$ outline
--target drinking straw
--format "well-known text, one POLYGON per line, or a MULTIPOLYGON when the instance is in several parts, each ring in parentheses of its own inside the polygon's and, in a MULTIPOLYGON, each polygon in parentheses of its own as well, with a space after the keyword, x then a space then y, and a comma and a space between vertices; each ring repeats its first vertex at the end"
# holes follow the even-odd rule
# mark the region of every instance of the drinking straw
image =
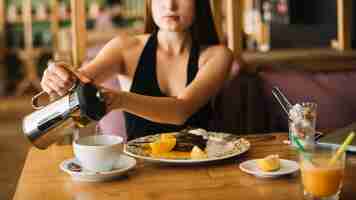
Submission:
POLYGON ((305 150, 298 137, 292 136, 292 137, 295 142, 297 146, 297 150, 301 153, 302 153, 303 157, 305 158, 312 163, 313 163, 311 158, 309 154, 307 154, 305 150))
POLYGON ((273 95, 281 106, 282 108, 288 116, 290 120, 289 112, 289 110, 292 106, 292 105, 285 95, 282 92, 276 85, 274 88, 273 86, 272 93, 273 95))
POLYGON ((335 155, 331 158, 328 164, 329 164, 329 166, 333 165, 338 160, 342 153, 344 153, 347 149, 348 146, 352 141, 355 136, 355 133, 353 132, 352 131, 344 141, 337 151, 335 155))
POLYGON ((302 150, 300 151, 305 152, 305 150, 303 146, 299 140, 300 139, 294 136, 291 136, 294 138, 292 139, 296 141, 295 142, 299 150, 302 150))

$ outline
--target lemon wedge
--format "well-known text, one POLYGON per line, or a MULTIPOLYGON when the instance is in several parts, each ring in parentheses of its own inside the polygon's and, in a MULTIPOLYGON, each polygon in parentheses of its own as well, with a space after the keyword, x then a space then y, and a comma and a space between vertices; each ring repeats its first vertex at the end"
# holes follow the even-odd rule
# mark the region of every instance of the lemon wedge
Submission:
POLYGON ((156 155, 158 154, 170 152, 175 146, 176 144, 176 138, 174 137, 164 137, 159 139, 154 142, 150 143, 149 145, 151 148, 151 153, 156 155))
POLYGON ((277 155, 270 155, 262 159, 258 159, 257 162, 258 167, 263 171, 267 172, 279 170, 280 168, 280 163, 279 156, 277 155))
POLYGON ((169 140, 176 139, 176 136, 174 134, 170 133, 165 133, 160 135, 160 140, 163 141, 169 140))
POLYGON ((204 159, 208 158, 208 156, 206 152, 202 150, 197 146, 194 146, 192 150, 190 155, 191 157, 191 159, 204 159))

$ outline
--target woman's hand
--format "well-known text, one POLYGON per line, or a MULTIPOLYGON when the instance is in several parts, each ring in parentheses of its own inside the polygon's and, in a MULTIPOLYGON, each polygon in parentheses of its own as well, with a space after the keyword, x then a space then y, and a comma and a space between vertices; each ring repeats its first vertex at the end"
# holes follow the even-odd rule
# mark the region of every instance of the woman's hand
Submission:
POLYGON ((63 62, 49 62, 48 67, 44 72, 44 74, 41 81, 41 86, 44 91, 48 93, 51 98, 51 99, 59 97, 64 95, 72 88, 78 78, 80 80, 83 82, 90 82, 90 80, 86 77, 76 72, 74 72, 69 70, 69 65, 63 62))
POLYGON ((122 106, 122 96, 124 92, 118 91, 117 91, 110 89, 98 86, 97 86, 103 96, 106 105, 106 109, 108 113, 109 112, 115 109, 120 109, 122 106))

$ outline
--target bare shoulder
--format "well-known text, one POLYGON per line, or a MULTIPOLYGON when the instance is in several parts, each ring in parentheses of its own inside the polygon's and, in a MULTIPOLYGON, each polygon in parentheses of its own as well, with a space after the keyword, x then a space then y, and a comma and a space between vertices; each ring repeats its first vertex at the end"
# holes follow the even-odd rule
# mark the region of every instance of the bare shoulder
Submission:
POLYGON ((232 62, 233 58, 233 54, 231 50, 225 46, 223 45, 213 45, 211 46, 203 47, 201 53, 201 63, 203 64, 208 62, 212 60, 212 59, 216 59, 224 61, 227 63, 228 63, 232 62))
POLYGON ((142 47, 149 36, 149 34, 145 34, 135 35, 134 36, 126 34, 122 34, 118 35, 109 42, 108 45, 116 47, 122 49, 129 49, 142 47))
MULTIPOLYGON (((117 72, 121 74, 129 74, 135 71, 135 66, 138 60, 140 53, 143 48, 145 43, 149 36, 149 34, 137 35, 119 34, 114 38, 107 43, 100 51, 93 60, 89 66, 110 66, 115 66, 115 70, 109 69, 113 71, 117 72)), ((95 67, 93 68, 99 68, 95 67)))

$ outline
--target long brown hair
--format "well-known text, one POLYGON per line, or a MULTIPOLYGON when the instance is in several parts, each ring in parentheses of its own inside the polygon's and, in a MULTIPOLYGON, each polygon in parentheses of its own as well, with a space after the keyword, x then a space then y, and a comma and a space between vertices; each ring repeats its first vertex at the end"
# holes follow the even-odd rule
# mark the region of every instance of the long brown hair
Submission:
MULTIPOLYGON (((199 45, 206 46, 204 45, 209 45, 220 44, 216 29, 214 24, 211 10, 210 1, 206 0, 195 0, 196 5, 195 6, 195 18, 193 24, 191 28, 192 36, 193 39, 199 42, 199 45)), ((144 28, 144 33, 152 33, 158 30, 157 26, 154 22, 152 15, 152 7, 151 0, 145 0, 145 12, 144 21, 145 19, 144 28)))

